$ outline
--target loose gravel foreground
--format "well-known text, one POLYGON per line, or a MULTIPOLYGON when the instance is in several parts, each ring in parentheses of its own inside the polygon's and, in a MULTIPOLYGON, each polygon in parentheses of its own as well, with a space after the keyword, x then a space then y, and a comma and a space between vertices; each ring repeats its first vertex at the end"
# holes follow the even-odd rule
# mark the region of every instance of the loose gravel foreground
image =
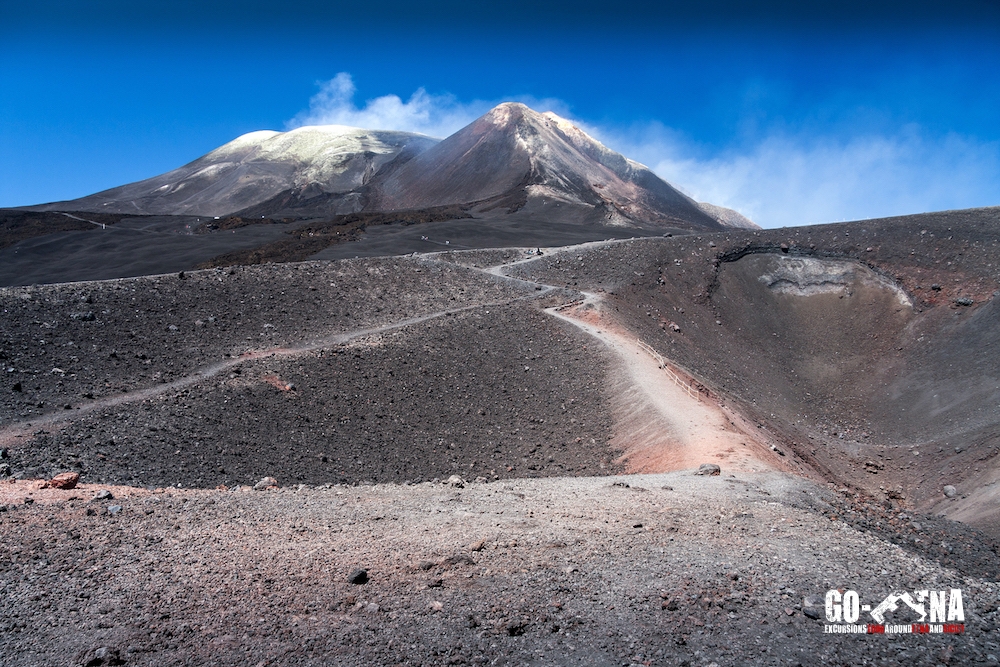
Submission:
POLYGON ((780 473, 708 477, 679 472, 659 475, 498 481, 490 483, 302 487, 267 490, 140 490, 112 487, 112 499, 95 500, 96 486, 64 491, 40 490, 34 482, 3 483, 0 645, 5 665, 323 665, 497 665, 990 664, 1000 650, 996 629, 997 583, 942 567, 828 516, 838 501, 836 492, 780 473), (854 589, 869 603, 897 590, 962 588, 967 627, 964 635, 824 635, 823 622, 804 615, 806 598, 820 599, 829 588, 854 589))

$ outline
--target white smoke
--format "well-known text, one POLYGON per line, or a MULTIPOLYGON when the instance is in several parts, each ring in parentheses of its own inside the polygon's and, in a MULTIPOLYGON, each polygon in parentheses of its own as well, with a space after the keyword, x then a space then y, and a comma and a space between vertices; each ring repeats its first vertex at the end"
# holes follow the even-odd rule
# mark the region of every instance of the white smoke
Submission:
POLYGON ((398 95, 387 95, 366 101, 363 107, 356 106, 354 99, 356 88, 350 74, 342 71, 332 79, 320 84, 320 91, 311 98, 308 110, 297 115, 288 125, 290 129, 306 125, 322 125, 333 124, 381 130, 394 130, 420 133, 435 137, 445 137, 460 129, 487 111, 493 106, 487 102, 477 101, 462 103, 451 95, 431 95, 423 88, 419 88, 405 103, 398 95))

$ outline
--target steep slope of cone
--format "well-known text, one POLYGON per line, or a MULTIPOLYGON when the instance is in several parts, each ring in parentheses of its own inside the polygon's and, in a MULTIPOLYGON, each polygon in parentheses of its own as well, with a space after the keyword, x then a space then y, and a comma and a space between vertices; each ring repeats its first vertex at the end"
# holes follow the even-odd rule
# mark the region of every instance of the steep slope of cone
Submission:
POLYGON ((698 205, 703 211, 725 226, 730 228, 753 229, 759 229, 759 226, 750 219, 739 212, 735 210, 705 202, 699 202, 698 205))
POLYGON ((551 112, 540 114, 519 103, 501 104, 466 127, 404 164, 392 165, 373 182, 372 208, 386 209, 409 209, 454 204, 479 204, 482 211, 504 206, 509 213, 533 201, 551 200, 601 212, 606 223, 678 225, 695 228, 722 229, 723 224, 648 169, 603 146, 574 125, 551 112))
POLYGON ((107 190, 76 200, 45 205, 43 209, 167 215, 224 215, 258 204, 291 189, 309 196, 334 193, 344 195, 338 212, 353 212, 362 206, 358 190, 384 165, 405 150, 419 152, 433 145, 437 140, 414 133, 368 130, 339 126, 301 127, 288 132, 259 131, 244 135, 182 167, 149 179, 107 190))

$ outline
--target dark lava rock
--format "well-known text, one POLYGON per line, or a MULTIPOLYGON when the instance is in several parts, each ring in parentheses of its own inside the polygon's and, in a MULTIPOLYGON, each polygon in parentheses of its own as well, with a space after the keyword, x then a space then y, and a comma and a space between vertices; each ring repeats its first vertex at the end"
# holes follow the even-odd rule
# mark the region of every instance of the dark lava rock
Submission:
POLYGON ((369 580, 367 569, 356 569, 349 574, 347 581, 352 584, 359 585, 366 584, 369 580))
POLYGON ((474 565, 475 561, 471 557, 466 554, 457 554, 447 558, 442 561, 443 565, 455 566, 462 565, 474 565))
POLYGON ((120 653, 117 649, 106 647, 95 648, 88 650, 77 656, 73 663, 74 667, 99 667, 115 665, 124 665, 125 661, 120 657, 120 653))

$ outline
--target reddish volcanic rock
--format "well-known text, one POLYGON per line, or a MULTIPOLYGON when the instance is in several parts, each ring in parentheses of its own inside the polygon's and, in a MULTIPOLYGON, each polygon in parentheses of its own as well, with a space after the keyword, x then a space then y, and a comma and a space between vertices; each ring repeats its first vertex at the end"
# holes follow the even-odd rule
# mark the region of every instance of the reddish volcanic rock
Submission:
POLYGON ((79 473, 73 472, 65 472, 56 475, 46 483, 46 487, 58 489, 67 490, 75 488, 80 478, 79 473))

